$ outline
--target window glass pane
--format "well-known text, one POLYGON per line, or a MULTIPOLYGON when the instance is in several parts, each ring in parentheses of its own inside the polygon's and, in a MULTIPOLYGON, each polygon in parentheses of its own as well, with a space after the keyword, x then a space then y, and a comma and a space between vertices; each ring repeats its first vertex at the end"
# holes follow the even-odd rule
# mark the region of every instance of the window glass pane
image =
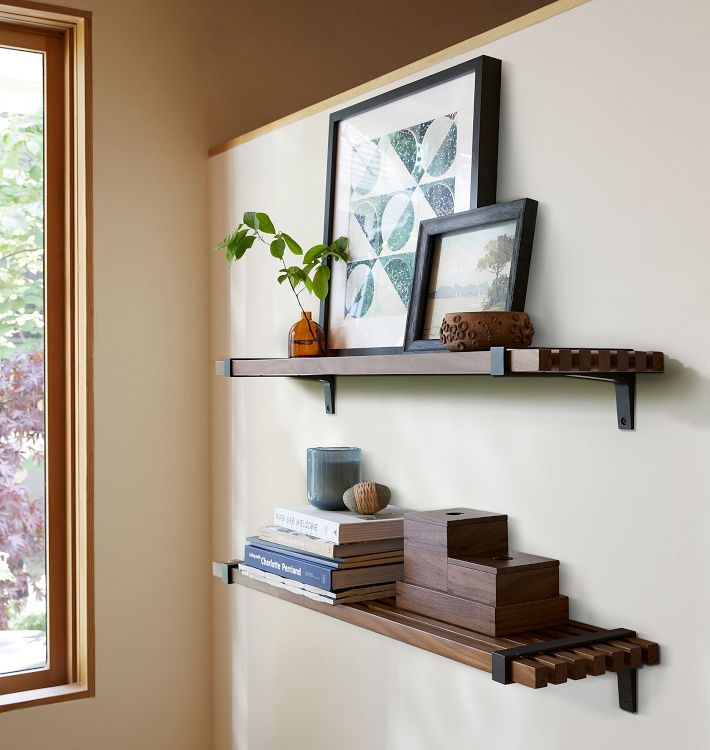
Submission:
POLYGON ((0 674, 46 666, 46 586, 44 360, 44 150, 43 54, 35 52, 0 47, 0 674))

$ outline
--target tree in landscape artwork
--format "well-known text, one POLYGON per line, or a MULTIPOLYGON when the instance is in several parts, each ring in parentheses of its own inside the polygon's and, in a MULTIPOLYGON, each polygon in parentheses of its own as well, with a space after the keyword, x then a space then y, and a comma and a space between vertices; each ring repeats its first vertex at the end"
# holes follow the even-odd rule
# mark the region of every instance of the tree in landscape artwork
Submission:
POLYGON ((510 272, 516 224, 514 220, 469 229, 461 230, 440 236, 436 241, 433 254, 428 298, 424 321, 423 338, 434 340, 439 339, 439 328, 444 315, 451 312, 505 310, 510 282, 510 272))
POLYGON ((503 234, 488 242, 484 248, 484 254, 478 263, 477 269, 488 271, 494 274, 483 308, 485 310, 504 310, 506 306, 509 284, 510 263, 511 265, 514 237, 508 234, 503 234))

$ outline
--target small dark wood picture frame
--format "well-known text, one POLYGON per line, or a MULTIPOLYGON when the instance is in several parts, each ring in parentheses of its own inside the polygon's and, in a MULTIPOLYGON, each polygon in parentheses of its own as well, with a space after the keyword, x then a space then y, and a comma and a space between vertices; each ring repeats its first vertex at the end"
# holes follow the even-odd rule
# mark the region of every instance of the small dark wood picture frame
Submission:
MULTIPOLYGON (((471 73, 475 73, 475 88, 473 94, 473 110, 472 139, 468 142, 472 163, 468 203, 471 208, 493 204, 496 200, 501 64, 500 60, 486 56, 480 56, 399 87, 331 114, 329 120, 328 152, 326 182, 324 237, 324 244, 330 244, 334 238, 334 222, 336 183, 339 156, 338 151, 339 130, 343 122, 354 116, 369 112, 394 102, 403 101, 412 96, 471 73)), ((342 356, 402 353, 402 345, 394 346, 353 347, 339 349, 331 347, 330 338, 332 293, 320 305, 320 323, 324 330, 330 356, 342 356)), ((332 271, 331 258, 325 262, 332 271)))
POLYGON ((442 351, 446 349, 439 340, 422 338, 430 295, 432 264, 437 246, 443 236, 466 230, 476 231, 503 222, 516 221, 512 250, 507 297, 504 309, 508 311, 524 311, 530 262, 537 212, 537 201, 527 198, 506 203, 501 203, 443 217, 426 220, 420 224, 413 283, 406 326, 404 348, 406 352, 419 352, 442 351))

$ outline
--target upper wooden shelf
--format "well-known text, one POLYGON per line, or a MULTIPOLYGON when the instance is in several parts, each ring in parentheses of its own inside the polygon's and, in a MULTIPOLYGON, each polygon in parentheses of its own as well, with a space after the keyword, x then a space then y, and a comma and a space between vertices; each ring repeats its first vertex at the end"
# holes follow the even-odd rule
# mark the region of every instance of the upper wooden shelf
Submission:
POLYGON ((319 380, 324 384, 327 414, 335 413, 335 376, 394 375, 476 375, 505 376, 567 376, 612 381, 616 386, 617 422, 620 429, 634 429, 635 376, 639 373, 662 373, 664 369, 664 356, 663 352, 622 349, 560 348, 510 349, 495 347, 488 351, 452 353, 447 352, 333 357, 266 359, 244 359, 228 358, 215 364, 218 372, 228 377, 294 377, 319 380))
POLYGON ((506 359, 504 373, 496 372, 496 355, 500 357, 502 347, 488 351, 452 353, 448 352, 361 356, 267 359, 230 359, 218 363, 220 372, 233 377, 283 376, 306 377, 333 375, 390 375, 549 374, 592 375, 604 374, 664 372, 664 357, 662 352, 652 352, 614 349, 555 349, 551 348, 502 350, 506 359))

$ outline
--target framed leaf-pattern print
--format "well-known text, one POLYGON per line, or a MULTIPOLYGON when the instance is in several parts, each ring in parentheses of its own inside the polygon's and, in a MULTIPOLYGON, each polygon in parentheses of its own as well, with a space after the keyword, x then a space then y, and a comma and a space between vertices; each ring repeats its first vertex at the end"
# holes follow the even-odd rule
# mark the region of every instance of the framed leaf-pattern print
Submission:
POLYGON ((333 113, 330 118, 329 148, 324 243, 342 235, 349 237, 349 262, 332 264, 330 293, 320 309, 330 355, 401 353, 411 292, 419 222, 495 203, 496 193, 501 62, 485 55, 333 113))

